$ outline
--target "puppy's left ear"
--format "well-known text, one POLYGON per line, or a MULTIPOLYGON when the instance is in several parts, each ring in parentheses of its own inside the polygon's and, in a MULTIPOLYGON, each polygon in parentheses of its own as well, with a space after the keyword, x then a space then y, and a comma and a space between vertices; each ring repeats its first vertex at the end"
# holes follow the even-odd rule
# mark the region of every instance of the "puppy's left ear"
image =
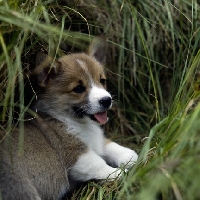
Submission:
POLYGON ((38 53, 36 57, 36 66, 34 70, 32 72, 33 75, 36 75, 38 82, 38 84, 42 87, 46 87, 49 81, 57 76, 60 70, 60 68, 61 64, 57 61, 53 61, 55 60, 51 57, 43 53, 38 53))
POLYGON ((107 45, 105 36, 97 36, 99 37, 95 37, 92 41, 92 42, 89 47, 88 51, 88 55, 95 58, 95 59, 103 65, 105 64, 106 60, 107 49, 107 45))

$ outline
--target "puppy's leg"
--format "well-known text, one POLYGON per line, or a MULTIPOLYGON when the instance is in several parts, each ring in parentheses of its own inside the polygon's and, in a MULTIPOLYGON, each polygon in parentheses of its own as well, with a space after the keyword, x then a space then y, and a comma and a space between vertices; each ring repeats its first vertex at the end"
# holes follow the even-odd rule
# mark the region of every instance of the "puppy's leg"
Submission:
POLYGON ((105 143, 104 152, 103 158, 104 158, 106 162, 112 166, 114 166, 118 167, 121 165, 125 165, 127 169, 128 168, 129 168, 137 161, 138 157, 137 153, 134 151, 130 149, 117 144, 117 143, 111 141, 107 139, 105 139, 105 143))
POLYGON ((79 158, 73 167, 71 168, 70 173, 75 180, 84 181, 90 180, 93 179, 114 179, 118 177, 119 177, 122 172, 120 169, 114 168, 107 165, 105 161, 93 151, 91 150, 88 151, 88 152, 80 156, 79 158))

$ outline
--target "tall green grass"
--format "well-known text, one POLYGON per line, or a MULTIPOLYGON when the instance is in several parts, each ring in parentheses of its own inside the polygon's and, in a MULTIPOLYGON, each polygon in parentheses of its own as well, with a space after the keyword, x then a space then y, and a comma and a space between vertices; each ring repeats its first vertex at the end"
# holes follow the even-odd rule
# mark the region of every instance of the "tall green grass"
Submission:
MULTIPOLYGON (((160 199, 200 199, 199 185, 200 175, 199 167, 200 163, 200 148, 199 123, 200 107, 198 103, 199 95, 200 33, 200 3, 196 0, 155 0, 123 1, 119 0, 111 1, 91 1, 87 0, 79 1, 67 1, 55 0, 43 2, 34 0, 28 1, 17 1, 0 2, 0 19, 1 23, 0 34, 0 67, 1 73, 0 98, 1 114, 0 118, 2 122, 1 128, 6 129, 8 134, 14 123, 18 122, 23 133, 24 115, 35 93, 23 89, 27 82, 28 70, 33 69, 35 62, 34 57, 37 52, 44 51, 55 57, 61 56, 63 52, 59 47, 63 40, 67 45, 66 52, 85 50, 92 36, 104 32, 108 39, 109 49, 107 57, 107 75, 109 79, 108 89, 113 93, 117 105, 110 111, 110 121, 106 128, 106 134, 118 142, 135 149, 140 153, 138 162, 121 180, 110 183, 99 183, 91 182, 79 188, 71 195, 71 199, 143 199, 147 200, 160 199), (27 99, 27 92, 31 97, 27 99)), ((21 134, 20 145, 23 145, 23 134, 21 134)))

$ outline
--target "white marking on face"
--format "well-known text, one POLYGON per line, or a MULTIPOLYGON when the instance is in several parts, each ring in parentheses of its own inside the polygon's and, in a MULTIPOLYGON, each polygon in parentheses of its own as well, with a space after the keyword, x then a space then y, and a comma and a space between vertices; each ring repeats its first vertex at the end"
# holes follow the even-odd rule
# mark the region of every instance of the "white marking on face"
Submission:
POLYGON ((91 75, 90 76, 87 66, 87 64, 85 63, 86 62, 80 59, 76 59, 77 63, 78 62, 80 66, 85 72, 88 76, 89 79, 87 79, 91 82, 89 83, 92 84, 92 80, 91 75))
MULTIPOLYGON (((95 113, 102 112, 101 109, 102 109, 100 104, 99 102, 102 98, 106 97, 110 97, 111 98, 110 92, 109 94, 105 89, 104 89, 97 86, 93 84, 92 83, 92 87, 89 94, 89 103, 91 107, 91 110, 89 114, 93 114, 95 113)), ((108 109, 110 109, 112 106, 112 102, 111 104, 108 109)))
POLYGON ((83 69, 86 70, 86 64, 83 60, 77 59, 76 60, 83 69))

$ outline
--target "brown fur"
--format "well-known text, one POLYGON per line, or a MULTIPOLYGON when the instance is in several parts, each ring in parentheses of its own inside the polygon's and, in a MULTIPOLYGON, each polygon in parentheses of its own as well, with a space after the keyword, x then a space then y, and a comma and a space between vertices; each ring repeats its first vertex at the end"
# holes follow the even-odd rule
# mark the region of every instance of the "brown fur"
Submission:
POLYGON ((67 177, 67 173, 70 168, 76 161, 79 155, 86 151, 86 146, 76 138, 70 134, 67 134, 65 130, 65 126, 60 122, 55 119, 46 116, 38 117, 25 125, 25 139, 23 149, 23 154, 20 155, 18 149, 18 130, 16 130, 12 133, 13 137, 8 145, 1 146, 1 160, 3 159, 0 170, 1 174, 0 179, 0 191, 2 194, 3 199, 15 200, 30 199, 28 200, 37 199, 57 199, 58 197, 63 195, 62 189, 66 192, 70 187, 67 177))

